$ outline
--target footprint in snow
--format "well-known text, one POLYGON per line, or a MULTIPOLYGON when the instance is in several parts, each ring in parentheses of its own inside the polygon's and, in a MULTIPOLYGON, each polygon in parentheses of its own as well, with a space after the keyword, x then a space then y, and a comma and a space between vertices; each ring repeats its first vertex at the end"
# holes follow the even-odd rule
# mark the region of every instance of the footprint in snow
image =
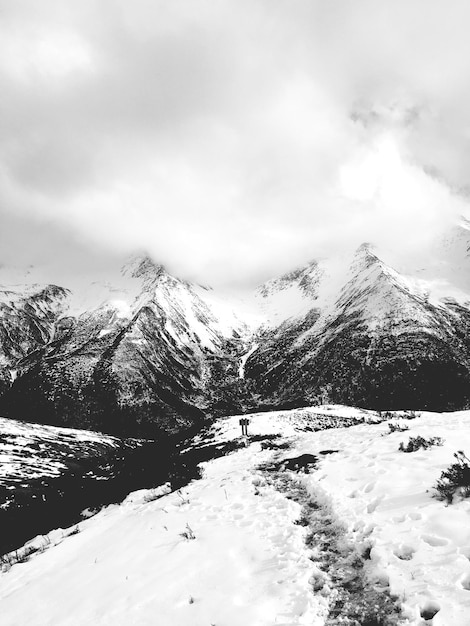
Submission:
POLYGON ((378 526, 374 523, 370 523, 370 524, 364 526, 363 533, 364 537, 371 535, 376 528, 378 526))
POLYGON ((366 509, 367 513, 372 514, 370 513, 376 512, 375 511, 383 499, 384 496, 380 496, 376 498, 366 507, 366 509))
POLYGON ((407 545, 403 544, 399 546, 394 550, 394 555, 401 560, 407 561, 412 559, 414 554, 416 551, 414 547, 407 545))
POLYGON ((373 578, 374 583, 384 589, 388 588, 390 585, 390 579, 388 574, 385 570, 381 570, 379 569, 374 573, 373 578))
POLYGON ((461 587, 465 590, 470 591, 470 573, 467 573, 460 578, 459 583, 461 587))
POLYGON ((376 483, 375 482, 371 482, 367 484, 366 485, 363 489, 363 492, 366 493, 370 493, 374 488, 376 483))
POLYGON ((420 614, 422 618, 426 621, 431 621, 440 610, 440 605, 436 602, 432 600, 429 600, 421 606, 420 610, 420 614))
POLYGON ((449 544, 449 540, 437 536, 429 535, 422 535, 422 540, 429 545, 433 547, 440 547, 445 546, 449 544))

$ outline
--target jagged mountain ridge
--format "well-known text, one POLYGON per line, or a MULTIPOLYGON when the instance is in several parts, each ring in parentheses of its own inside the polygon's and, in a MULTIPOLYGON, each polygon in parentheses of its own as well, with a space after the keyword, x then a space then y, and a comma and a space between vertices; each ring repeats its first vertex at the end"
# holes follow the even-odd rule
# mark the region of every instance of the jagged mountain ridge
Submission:
POLYGON ((0 393, 8 388, 16 375, 16 364, 39 347, 51 340, 54 332, 54 324, 64 310, 64 303, 69 293, 66 289, 53 285, 32 285, 25 288, 17 289, 11 289, 0 288, 0 393))
POLYGON ((259 287, 254 297, 258 314, 249 318, 230 301, 222 302, 211 290, 174 278, 149 258, 137 258, 125 266, 119 280, 94 284, 79 292, 51 285, 4 290, 0 306, 1 380, 0 411, 8 416, 40 422, 102 430, 113 434, 148 436, 188 429, 207 417, 256 409, 300 406, 325 401, 354 404, 372 408, 429 408, 438 410, 461 408, 470 405, 470 230, 466 222, 441 238, 430 260, 419 259, 410 269, 403 268, 369 244, 361 245, 351 257, 319 259, 259 287))
MULTIPOLYGON (((124 268, 124 277, 131 288, 114 290, 113 299, 96 300, 91 309, 81 311, 72 297, 68 312, 65 306, 54 322, 54 331, 30 353, 10 365, 20 373, 1 399, 3 410, 10 416, 53 424, 96 428, 117 434, 154 436, 161 430, 172 432, 186 428, 203 419, 214 393, 208 389, 208 382, 213 379, 219 363, 223 362, 225 378, 229 376, 231 367, 235 376, 237 364, 236 355, 244 349, 241 335, 245 330, 245 325, 229 312, 228 319, 222 319, 219 308, 212 304, 210 292, 174 278, 147 258, 124 268)), ((90 298, 84 297, 86 304, 90 306, 90 298)))
MULTIPOLYGON (((400 274, 381 260, 369 245, 363 245, 357 251, 351 264, 340 280, 330 280, 328 263, 314 266, 316 288, 311 299, 311 309, 306 311, 305 301, 298 315, 286 317, 280 324, 268 325, 259 331, 259 348, 246 362, 246 378, 251 381, 257 395, 268 406, 307 404, 320 400, 339 401, 346 397, 350 403, 379 408, 430 406, 441 409, 466 406, 469 400, 470 367, 469 336, 469 313, 470 297, 453 285, 447 284, 447 290, 459 299, 436 297, 434 282, 400 274), (336 281, 335 290, 330 285, 336 281)), ((440 296, 444 285, 439 281, 437 285, 440 296)), ((279 281, 278 289, 286 289, 284 281, 279 281)))

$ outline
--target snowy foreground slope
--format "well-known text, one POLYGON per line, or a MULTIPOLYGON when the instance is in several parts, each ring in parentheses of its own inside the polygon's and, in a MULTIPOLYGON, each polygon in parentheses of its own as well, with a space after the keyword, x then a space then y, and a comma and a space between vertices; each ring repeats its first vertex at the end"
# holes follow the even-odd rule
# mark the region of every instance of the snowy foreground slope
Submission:
POLYGON ((371 423, 375 414, 339 406, 314 408, 326 417, 312 418, 312 411, 301 410, 251 415, 247 446, 232 445, 240 430, 237 416, 218 421, 208 434, 195 439, 194 446, 226 442, 233 452, 203 464, 203 477, 178 492, 167 493, 168 487, 132 493, 121 505, 113 505, 79 524, 74 535, 59 530, 31 542, 45 548, 25 562, 5 567, 0 577, 1 626, 121 625, 196 626, 249 626, 347 624, 431 624, 435 626, 469 626, 470 616, 470 499, 448 505, 432 497, 432 486, 458 450, 470 451, 470 412, 428 414, 403 422, 410 430, 390 433, 387 423, 371 423), (410 453, 398 452, 399 443, 415 435, 443 437, 445 445, 410 453), (332 421, 329 417, 357 418, 357 425, 315 432, 307 429, 332 421), (370 612, 368 622, 354 621, 354 602, 361 606, 361 593, 370 612), (281 462, 305 454, 317 457, 305 473, 296 469, 300 461, 281 462), (390 607, 389 619, 369 621, 386 606, 390 607), (401 616, 393 611, 394 601, 401 610, 401 616))

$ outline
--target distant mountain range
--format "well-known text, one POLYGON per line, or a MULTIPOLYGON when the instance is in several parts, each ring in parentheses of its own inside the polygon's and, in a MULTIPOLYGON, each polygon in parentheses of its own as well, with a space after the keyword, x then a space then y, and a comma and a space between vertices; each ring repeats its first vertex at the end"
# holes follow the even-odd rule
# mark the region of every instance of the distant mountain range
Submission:
POLYGON ((212 290, 174 278, 147 257, 132 259, 113 283, 94 283, 78 293, 61 286, 32 283, 0 286, 0 414, 29 421, 94 429, 120 435, 153 437, 164 431, 172 434, 203 422, 206 417, 261 408, 285 408, 324 402, 346 403, 377 409, 407 408, 456 409, 470 406, 470 226, 464 221, 435 242, 431 255, 402 267, 392 256, 364 243, 354 253, 340 258, 320 259, 260 286, 242 307, 239 302, 221 299, 212 290))

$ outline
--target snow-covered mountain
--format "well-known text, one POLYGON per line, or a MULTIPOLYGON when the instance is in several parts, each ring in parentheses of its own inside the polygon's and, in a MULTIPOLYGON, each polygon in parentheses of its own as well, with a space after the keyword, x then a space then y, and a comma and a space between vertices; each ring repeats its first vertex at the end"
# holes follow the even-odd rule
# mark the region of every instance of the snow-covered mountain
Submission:
POLYGON ((466 407, 470 399, 470 290, 466 291, 465 277, 470 269, 469 257, 470 235, 466 224, 454 233, 458 245, 453 248, 447 238, 442 241, 441 254, 433 259, 434 266, 426 272, 420 267, 399 272, 381 258, 381 253, 368 244, 361 245, 351 259, 321 260, 262 287, 257 294, 262 308, 272 313, 258 332, 258 349, 246 360, 245 375, 260 402, 272 407, 307 404, 318 400, 350 403, 379 408, 432 407, 438 409, 466 407))
POLYGON ((140 258, 125 266, 118 284, 109 285, 94 284, 79 294, 51 287, 33 293, 39 303, 33 312, 27 301, 24 307, 5 312, 0 319, 3 335, 11 337, 10 324, 14 325, 17 339, 14 348, 6 344, 9 357, 4 366, 4 379, 16 371, 16 378, 2 397, 2 412, 14 417, 60 425, 100 429, 111 433, 155 436, 161 430, 172 432, 189 427, 204 418, 204 411, 218 403, 216 378, 238 378, 238 355, 244 352, 243 337, 248 330, 230 308, 218 301, 211 291, 174 278, 147 258, 140 258), (38 327, 44 318, 50 323, 28 348, 25 344, 31 334, 23 316, 38 327), (62 296, 60 306, 50 311, 46 306, 51 291, 62 296))
POLYGON ((3 286, 0 304, 0 411, 9 416, 60 425, 99 429, 119 435, 155 436, 162 431, 174 432, 193 427, 206 417, 266 408, 304 406, 320 401, 342 402, 375 408, 426 408, 442 410, 466 407, 470 402, 470 225, 464 221, 440 237, 426 254, 403 258, 399 250, 386 251, 365 243, 352 253, 317 260, 261 286, 251 299, 254 308, 248 316, 245 308, 207 288, 179 280, 146 257, 135 258, 107 282, 97 281, 79 290, 49 285, 3 286))
POLYGON ((63 312, 68 294, 67 290, 53 285, 30 285, 18 287, 0 287, 0 393, 9 387, 16 374, 16 363, 39 347, 50 341, 54 332, 54 324, 63 312))

